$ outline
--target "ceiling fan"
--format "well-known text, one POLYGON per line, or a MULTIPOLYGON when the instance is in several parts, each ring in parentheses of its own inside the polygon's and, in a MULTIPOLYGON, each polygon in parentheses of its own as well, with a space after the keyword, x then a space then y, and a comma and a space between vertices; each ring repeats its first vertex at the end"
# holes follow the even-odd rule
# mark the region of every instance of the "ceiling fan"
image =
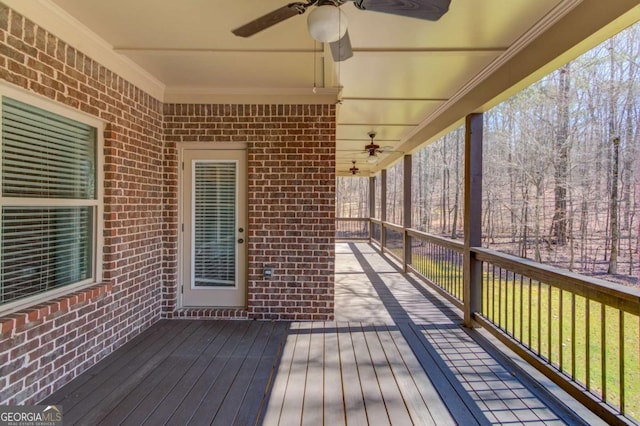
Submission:
POLYGON ((368 135, 370 139, 370 143, 365 146, 363 152, 368 153, 368 157, 367 162, 374 163, 378 160, 378 154, 382 154, 388 152, 394 148, 390 146, 382 147, 382 148, 377 144, 373 141, 377 133, 371 130, 368 135))
POLYGON ((416 18, 425 20, 436 21, 448 11, 451 0, 307 0, 307 3, 299 2, 290 3, 233 30, 233 34, 242 37, 249 37, 259 32, 294 16, 304 14, 308 8, 315 6, 309 15, 307 20, 309 32, 312 38, 329 44, 334 61, 343 61, 353 56, 350 40, 347 29, 347 20, 345 14, 338 8, 348 1, 352 1, 358 9, 416 18))
POLYGON ((352 161, 353 166, 349 169, 349 172, 353 175, 357 175, 355 174, 359 173, 359 169, 356 166, 356 161, 352 161))

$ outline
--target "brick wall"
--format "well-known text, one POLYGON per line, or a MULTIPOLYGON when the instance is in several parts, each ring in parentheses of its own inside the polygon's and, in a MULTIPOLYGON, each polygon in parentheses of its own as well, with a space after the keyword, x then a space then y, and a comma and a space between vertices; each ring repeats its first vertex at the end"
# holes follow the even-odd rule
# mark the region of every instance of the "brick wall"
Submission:
MULTIPOLYGON (((334 279, 335 191, 335 107, 327 105, 182 105, 166 104, 165 109, 165 166, 168 179, 165 195, 167 237, 173 241, 177 233, 178 183, 178 160, 177 143, 182 142, 244 142, 248 148, 248 299, 248 317, 257 319, 324 320, 333 318, 334 279), (274 278, 267 280, 263 279, 263 268, 266 264, 274 266, 274 278)), ((167 248, 164 311, 170 317, 176 305, 176 243, 167 248)))
POLYGON ((159 319, 160 315, 161 273, 159 267, 163 255, 162 214, 163 179, 162 170, 162 104, 112 72, 0 3, 0 79, 106 121, 104 155, 104 284, 1 318, 2 332, 0 339, 0 403, 33 403, 40 400, 159 319))

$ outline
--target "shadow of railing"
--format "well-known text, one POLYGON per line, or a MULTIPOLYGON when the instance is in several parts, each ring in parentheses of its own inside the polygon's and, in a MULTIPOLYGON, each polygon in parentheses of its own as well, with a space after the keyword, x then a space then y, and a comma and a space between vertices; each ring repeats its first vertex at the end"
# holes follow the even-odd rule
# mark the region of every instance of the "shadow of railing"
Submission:
MULTIPOLYGON (((402 334, 427 375, 433 382, 440 396, 456 420, 461 424, 477 423, 482 424, 492 424, 485 412, 491 413, 492 409, 487 404, 485 409, 481 408, 471 396, 434 345, 427 337, 430 333, 457 333, 461 345, 472 343, 477 344, 499 363, 506 367, 505 375, 515 375, 516 370, 520 383, 530 392, 532 397, 542 399, 557 417, 553 419, 544 419, 551 421, 563 421, 572 424, 587 424, 554 397, 550 395, 509 360, 487 340, 479 336, 475 336, 476 331, 464 329, 460 324, 462 320, 458 313, 441 299, 428 290, 424 286, 407 274, 402 274, 403 278, 425 298, 424 303, 429 303, 439 310, 439 315, 431 321, 422 317, 416 322, 367 259, 355 244, 350 243, 349 247, 398 329, 402 334), (455 391, 456 396, 452 395, 451 390, 455 391)), ((397 265, 383 257, 386 262, 401 273, 397 265)), ((489 374, 495 381, 495 372, 489 374)))

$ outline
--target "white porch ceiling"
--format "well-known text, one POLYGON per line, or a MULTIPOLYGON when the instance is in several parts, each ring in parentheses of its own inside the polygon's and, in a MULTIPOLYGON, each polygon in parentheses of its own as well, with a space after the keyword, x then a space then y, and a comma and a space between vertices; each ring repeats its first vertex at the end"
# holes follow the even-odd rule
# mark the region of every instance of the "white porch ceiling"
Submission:
POLYGON ((547 64, 550 60, 575 46, 574 33, 583 39, 617 19, 620 28, 638 19, 639 9, 635 0, 452 0, 449 12, 436 22, 432 22, 359 10, 349 2, 341 7, 347 16, 354 57, 336 65, 327 50, 308 36, 305 15, 294 17, 246 39, 234 36, 231 30, 288 2, 281 0, 108 0, 5 0, 7 4, 55 33, 56 28, 49 28, 52 13, 68 25, 61 28, 63 38, 76 30, 76 48, 88 47, 87 34, 105 50, 147 77, 162 93, 161 99, 170 102, 251 102, 276 103, 297 102, 314 103, 339 102, 337 124, 337 172, 344 175, 355 159, 363 176, 375 172, 452 125, 466 113, 480 109, 506 89, 547 64), (393 147, 394 153, 383 156, 377 164, 367 163, 362 148, 369 142, 368 131, 376 131, 379 145, 393 147), (509 75, 514 81, 491 83, 490 77, 524 49, 530 49, 526 61, 519 60, 509 75), (555 31, 551 44, 542 40, 549 30, 555 31))

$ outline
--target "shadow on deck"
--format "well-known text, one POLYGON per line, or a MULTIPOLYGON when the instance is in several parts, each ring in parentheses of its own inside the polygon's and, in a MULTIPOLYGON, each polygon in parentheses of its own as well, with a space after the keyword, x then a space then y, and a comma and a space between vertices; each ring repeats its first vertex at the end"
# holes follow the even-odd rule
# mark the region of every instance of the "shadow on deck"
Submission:
POLYGON ((583 424, 587 423, 561 404, 476 332, 462 329, 457 312, 409 276, 403 275, 368 244, 337 244, 336 249, 336 322, 283 322, 162 320, 43 402, 63 405, 65 424, 162 424, 281 425, 308 424, 312 425, 367 424, 375 425, 520 424, 583 424))

